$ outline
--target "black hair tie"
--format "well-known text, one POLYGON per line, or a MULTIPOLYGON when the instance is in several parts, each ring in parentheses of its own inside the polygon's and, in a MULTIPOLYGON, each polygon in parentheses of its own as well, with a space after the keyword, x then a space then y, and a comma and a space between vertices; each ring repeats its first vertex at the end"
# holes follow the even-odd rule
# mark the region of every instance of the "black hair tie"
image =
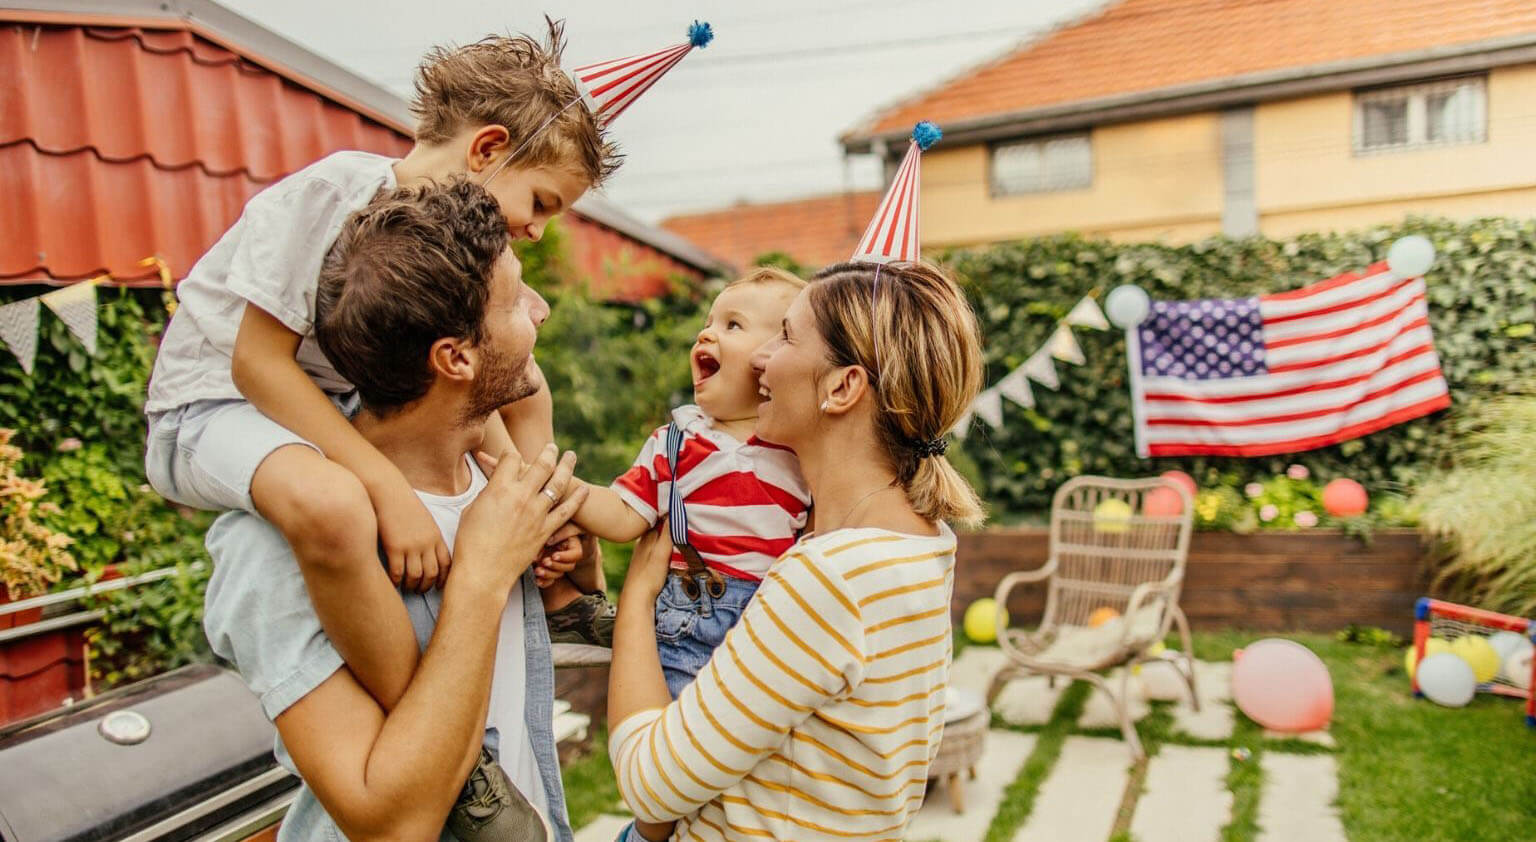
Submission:
POLYGON ((942 436, 933 439, 921 440, 913 439, 908 442, 909 446, 918 456, 923 458, 944 455, 948 447, 948 439, 942 436))

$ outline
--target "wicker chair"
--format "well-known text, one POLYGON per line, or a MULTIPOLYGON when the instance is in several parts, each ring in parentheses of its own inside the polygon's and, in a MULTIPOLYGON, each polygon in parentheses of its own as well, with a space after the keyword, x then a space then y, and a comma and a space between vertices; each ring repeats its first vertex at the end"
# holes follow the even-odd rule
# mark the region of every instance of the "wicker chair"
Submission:
POLYGON ((1192 527, 1193 501, 1185 488, 1166 479, 1124 480, 1086 476, 1069 479, 1056 493, 1052 506, 1049 559, 1034 571, 1008 573, 998 585, 995 596, 999 611, 999 643, 1011 662, 994 677, 988 693, 989 707, 1007 680, 1028 675, 1082 679, 1100 688, 1114 702, 1133 760, 1145 755, 1126 706, 1130 667, 1149 661, 1168 661, 1187 684, 1193 706, 1198 710, 1188 621, 1178 605, 1192 527), (1016 586, 1043 582, 1046 588, 1045 607, 1039 627, 1032 631, 1004 628, 1003 607, 1016 586), (1180 515, 1146 515, 1142 502, 1158 488, 1172 488, 1183 502, 1180 515), (1150 655, 1148 648, 1164 639, 1176 623, 1182 640, 1182 652, 1150 655), (1124 666, 1118 695, 1101 673, 1116 666, 1124 666), (1111 499, 1123 502, 1121 506, 1098 507, 1111 499))

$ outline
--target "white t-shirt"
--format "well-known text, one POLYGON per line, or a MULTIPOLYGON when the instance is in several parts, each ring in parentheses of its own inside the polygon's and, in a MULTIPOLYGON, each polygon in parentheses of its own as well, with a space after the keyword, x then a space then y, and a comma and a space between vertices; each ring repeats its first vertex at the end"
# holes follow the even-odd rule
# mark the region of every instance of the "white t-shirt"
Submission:
POLYGON ((313 335, 316 290, 321 263, 348 216, 369 203, 379 192, 396 187, 391 158, 358 151, 335 153, 281 180, 251 198, 237 221, 194 265, 178 287, 179 306, 161 343, 150 382, 146 413, 164 412, 200 400, 243 399, 232 380, 231 365, 236 336, 247 302, 260 307, 303 338, 295 358, 320 389, 337 395, 353 388, 326 359, 313 335))
MULTIPOLYGON (((497 731, 500 764, 514 785, 548 820, 549 807, 534 753, 525 715, 526 663, 522 585, 520 580, 512 589, 501 622, 486 727, 497 731)), ((466 457, 471 469, 471 484, 464 493, 453 496, 440 496, 420 491, 416 492, 438 525, 448 547, 454 546, 460 518, 464 510, 486 486, 487 478, 472 458, 466 457)), ((441 591, 433 590, 426 597, 434 618, 441 609, 441 591)))

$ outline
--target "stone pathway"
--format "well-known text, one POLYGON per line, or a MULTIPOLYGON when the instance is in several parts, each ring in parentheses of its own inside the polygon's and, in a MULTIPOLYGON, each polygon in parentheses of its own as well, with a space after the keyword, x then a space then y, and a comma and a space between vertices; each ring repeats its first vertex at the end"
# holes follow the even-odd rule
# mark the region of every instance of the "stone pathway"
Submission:
MULTIPOLYGON (((1011 842, 1106 842, 1115 826, 1130 777, 1129 755, 1121 739, 1069 735, 1035 798, 1033 808, 1011 842)), ((1148 762, 1140 793, 1134 796, 1129 831, 1134 842, 1215 842, 1231 819, 1232 797, 1225 782, 1232 764, 1230 747, 1199 747, 1165 743, 1148 762)), ((1258 808, 1259 842, 1347 842, 1336 807, 1337 771, 1333 755, 1297 755, 1266 748, 1261 759, 1264 778, 1258 808)), ((965 782, 963 814, 954 814, 946 784, 934 782, 906 837, 914 842, 981 840, 994 819, 1004 795, 1038 745, 1038 735, 1003 729, 990 730, 975 780, 965 782)), ((1236 714, 1230 698, 1231 663, 1196 661, 1195 672, 1201 710, 1190 707, 1187 686, 1169 663, 1144 664, 1129 680, 1134 719, 1141 720, 1151 709, 1150 702, 1166 702, 1178 737, 1225 742, 1232 738, 1236 714)), ((1011 680, 1002 690, 992 708, 1001 719, 1013 725, 1039 726, 1048 722, 1069 681, 1059 680, 1053 690, 1042 676, 1011 680)), ((955 659, 950 678, 955 687, 983 697, 994 675, 1008 663, 998 648, 972 646, 955 659)), ((1077 728, 1119 728, 1112 704, 1095 689, 1085 704, 1077 728)), ((631 819, 607 814, 578 831, 575 842, 610 842, 631 819)), ((1333 737, 1325 731, 1302 735, 1265 733, 1265 740, 1299 739, 1333 748, 1333 737)), ((1110 674, 1111 687, 1119 691, 1119 674, 1110 674)))
POLYGON ((1225 784, 1229 769, 1229 755, 1226 749, 1165 745, 1149 762, 1143 790, 1137 803, 1131 826, 1132 835, 1139 842, 1218 842, 1222 828, 1230 822, 1232 796, 1225 784))
POLYGON ((1013 842, 1104 842, 1113 828, 1128 779, 1128 754, 1124 743, 1118 740, 1075 736, 1066 738, 1060 755, 1035 800, 1033 809, 1025 824, 1013 838, 1013 842))
POLYGON ((1308 842, 1348 842, 1334 803, 1338 790, 1335 758, 1328 755, 1290 755, 1274 752, 1265 752, 1262 762, 1265 778, 1259 808, 1259 842, 1292 842, 1299 839, 1308 842))
POLYGON ((979 840, 983 838, 1001 802, 1004 791, 1017 777, 1024 763, 1035 747, 1036 735, 994 729, 988 733, 982 755, 976 770, 977 777, 964 783, 964 812, 957 815, 953 811, 946 783, 935 782, 930 788, 923 805, 911 821, 905 838, 914 842, 927 842, 931 840, 979 840))

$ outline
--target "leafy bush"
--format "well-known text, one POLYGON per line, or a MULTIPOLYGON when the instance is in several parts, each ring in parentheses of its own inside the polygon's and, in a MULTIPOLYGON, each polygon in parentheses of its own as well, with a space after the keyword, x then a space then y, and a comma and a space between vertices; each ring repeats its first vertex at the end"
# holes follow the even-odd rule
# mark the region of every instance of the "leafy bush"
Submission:
MULTIPOLYGON (((950 252, 944 257, 966 284, 984 331, 989 385, 1020 364, 1047 340, 1057 321, 1085 294, 1103 295, 1119 284, 1138 283, 1155 299, 1234 297, 1292 289, 1382 259, 1391 243, 1404 234, 1419 233, 1432 239, 1440 255, 1427 277, 1430 317, 1454 404, 1462 406, 1536 376, 1536 355, 1529 337, 1536 328, 1536 222, 1498 219, 1463 222, 1413 218, 1401 224, 1354 233, 1305 235, 1289 241, 1217 238, 1190 245, 1123 244, 1066 235, 950 252)), ((1002 430, 977 423, 963 445, 983 476, 982 490, 997 512, 1016 514, 1048 508, 1051 494, 1064 479, 1086 473, 1137 477, 1176 468, 1190 472, 1204 487, 1232 474, 1237 486, 1282 473, 1291 461, 1303 464, 1320 477, 1353 477, 1374 493, 1408 489, 1437 469, 1452 435, 1443 413, 1324 449, 1270 458, 1176 458, 1145 460, 1135 456, 1123 335, 1117 331, 1077 330, 1088 364, 1060 366, 1060 391, 1036 387, 1037 407, 1029 410, 1007 403, 1002 430)))
POLYGON ((68 534, 52 531, 44 520, 57 509, 49 502, 40 502, 47 492, 44 484, 20 475, 17 469, 24 451, 10 443, 14 431, 0 428, 0 584, 10 599, 17 600, 41 594, 67 573, 78 568, 68 548, 72 542, 68 534))
POLYGON ((1484 608, 1527 616, 1536 612, 1536 395, 1509 396, 1468 407, 1457 414, 1457 427, 1464 435, 1454 454, 1455 466, 1427 481, 1414 499, 1421 510, 1424 529, 1442 540, 1449 554, 1438 569, 1435 585, 1456 597, 1484 608))

